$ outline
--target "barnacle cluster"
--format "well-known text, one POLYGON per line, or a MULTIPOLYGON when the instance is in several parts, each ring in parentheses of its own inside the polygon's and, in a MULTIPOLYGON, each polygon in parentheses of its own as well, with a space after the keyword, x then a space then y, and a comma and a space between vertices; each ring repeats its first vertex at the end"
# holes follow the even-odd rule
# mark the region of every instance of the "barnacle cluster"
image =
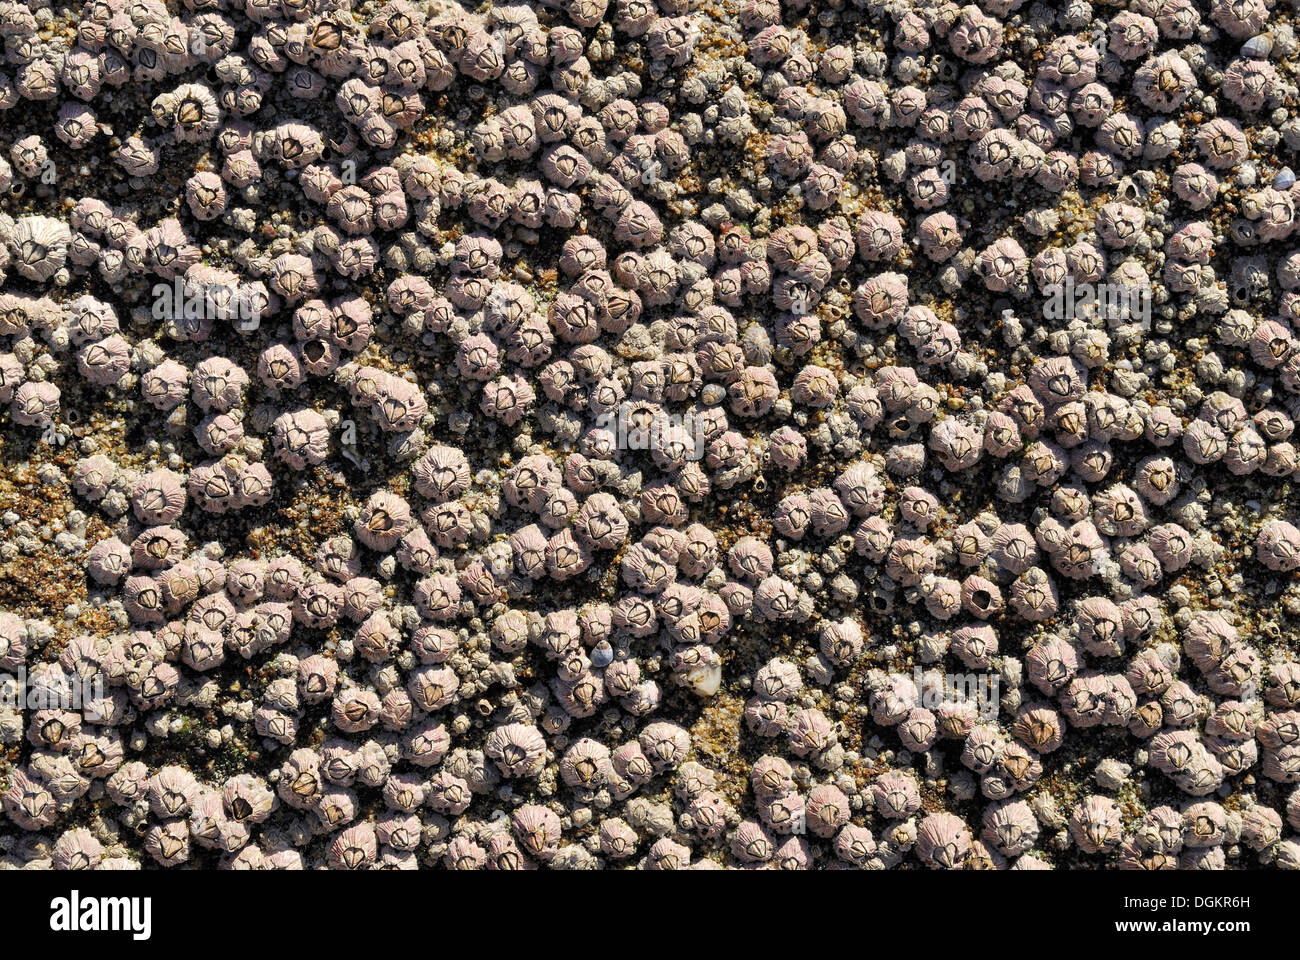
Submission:
POLYGON ((1296 6, 1286 0, 979 0, 560 0, 471 4, 450 0, 0 0, 0 667, 20 696, 0 703, 0 867, 461 868, 1300 868, 1300 453, 1300 280, 1296 6))

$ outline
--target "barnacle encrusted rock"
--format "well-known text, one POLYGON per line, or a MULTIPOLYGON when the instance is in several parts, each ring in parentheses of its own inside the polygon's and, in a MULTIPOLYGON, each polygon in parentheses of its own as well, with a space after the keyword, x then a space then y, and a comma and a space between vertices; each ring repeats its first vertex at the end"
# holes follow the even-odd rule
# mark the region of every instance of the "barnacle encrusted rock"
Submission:
POLYGON ((1117 5, 776 0, 570 0, 556 4, 317 0, 101 0, 65 7, 0 0, 0 441, 0 672, 27 678, 22 704, 0 704, 0 868, 894 868, 1300 868, 1300 524, 1295 423, 1300 414, 1297 61, 1294 9, 1228 0, 1135 0, 1117 5))

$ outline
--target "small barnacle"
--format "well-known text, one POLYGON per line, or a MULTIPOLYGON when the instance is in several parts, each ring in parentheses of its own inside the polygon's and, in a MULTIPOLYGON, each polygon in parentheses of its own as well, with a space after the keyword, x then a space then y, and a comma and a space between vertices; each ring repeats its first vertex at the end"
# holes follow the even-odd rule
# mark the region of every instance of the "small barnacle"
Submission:
POLYGON ((1284 571, 1300 569, 1300 529, 1285 521, 1273 519, 1265 522, 1261 526, 1255 542, 1257 559, 1271 570, 1284 571))
POLYGON ((541 733, 531 725, 512 723, 495 728, 487 738, 484 749, 486 755, 496 763, 502 775, 507 777, 534 776, 539 772, 546 753, 546 745, 541 733))
POLYGON ((409 506, 402 497, 381 490, 367 500, 354 527, 357 536, 367 547, 385 552, 394 548, 401 539, 411 529, 413 522, 409 506))
POLYGON ((1259 0, 1237 0, 1233 2, 1226 0, 1217 0, 1211 4, 1210 18, 1230 35, 1236 39, 1241 40, 1258 34, 1265 24, 1267 16, 1267 7, 1259 0))
POLYGON ((917 829, 917 852, 926 865, 935 869, 961 869, 971 854, 971 836, 968 828, 963 821, 951 814, 930 814, 922 820, 917 829))
POLYGON ((11 244, 14 251, 13 266, 23 277, 40 282, 46 281, 62 268, 66 260, 69 244, 72 238, 70 229, 63 221, 39 215, 19 218, 13 227, 11 244))
POLYGON ((1070 831, 1075 841, 1085 853, 1108 851, 1118 844, 1121 838, 1120 814, 1117 806, 1110 798, 1093 795, 1086 798, 1076 806, 1070 820, 1070 831))
POLYGON ((65 103, 60 110, 54 126, 56 135, 73 150, 81 150, 88 145, 99 131, 96 115, 85 105, 72 103, 65 103))
POLYGON ((155 99, 153 105, 155 117, 165 117, 170 124, 177 139, 183 142, 200 142, 211 138, 221 123, 222 113, 215 96, 205 85, 189 83, 180 85, 174 90, 155 99))
POLYGON ((902 225, 894 215, 881 211, 869 211, 858 220, 855 237, 859 256, 866 262, 893 260, 902 247, 903 239, 902 225))
POLYGON ((147 177, 157 172, 160 161, 160 154, 158 148, 138 136, 132 136, 123 141, 113 157, 128 175, 138 177, 147 177))
POLYGON ((272 426, 272 437, 277 455, 293 468, 298 470, 323 462, 329 451, 329 427, 323 416, 308 408, 284 413, 277 417, 272 426))
POLYGON ((204 411, 221 413, 228 412, 242 401, 243 394, 249 382, 248 374, 240 367, 225 357, 210 357, 197 364, 190 376, 191 396, 198 407, 204 411))

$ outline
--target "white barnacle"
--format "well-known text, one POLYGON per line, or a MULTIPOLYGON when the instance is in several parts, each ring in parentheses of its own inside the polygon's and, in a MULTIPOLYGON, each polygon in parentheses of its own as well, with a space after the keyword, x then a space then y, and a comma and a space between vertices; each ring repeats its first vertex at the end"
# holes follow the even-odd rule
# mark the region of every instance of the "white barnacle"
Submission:
POLYGON ((14 266, 22 277, 42 282, 48 280, 64 266, 72 233, 65 222, 48 217, 35 215, 19 219, 14 227, 12 241, 15 252, 14 266))

